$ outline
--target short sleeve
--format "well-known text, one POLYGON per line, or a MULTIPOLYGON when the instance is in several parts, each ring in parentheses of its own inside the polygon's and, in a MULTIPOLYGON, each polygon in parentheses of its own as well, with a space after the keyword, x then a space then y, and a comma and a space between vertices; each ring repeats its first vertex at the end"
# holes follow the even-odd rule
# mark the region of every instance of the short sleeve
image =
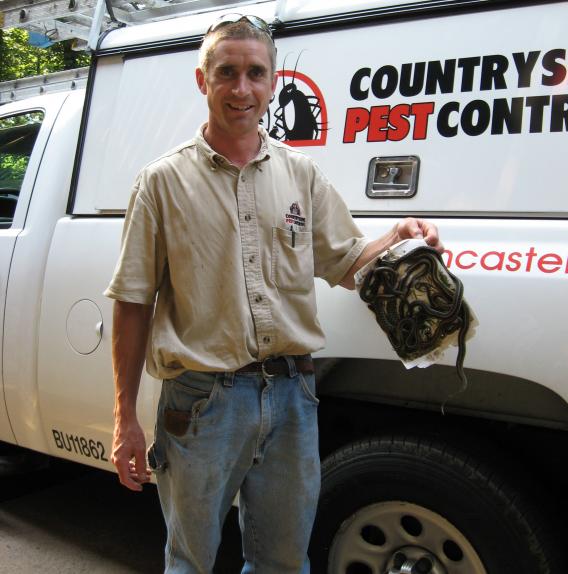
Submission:
POLYGON ((369 241, 363 235, 353 219, 347 206, 337 191, 318 168, 314 166, 315 171, 312 186, 312 226, 315 276, 323 278, 332 286, 337 285, 357 259, 369 241))
POLYGON ((120 255, 111 282, 103 294, 108 297, 122 301, 149 305, 153 304, 166 267, 166 251, 163 238, 162 221, 152 191, 151 178, 143 171, 135 183, 127 211, 123 229, 120 255))

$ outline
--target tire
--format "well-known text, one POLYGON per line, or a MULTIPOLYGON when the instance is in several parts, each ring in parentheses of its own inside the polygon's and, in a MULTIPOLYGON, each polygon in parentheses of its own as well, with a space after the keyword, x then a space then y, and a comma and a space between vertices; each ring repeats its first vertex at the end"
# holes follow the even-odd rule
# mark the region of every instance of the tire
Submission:
POLYGON ((0 477, 9 477, 45 469, 49 464, 50 458, 46 455, 21 448, 17 446, 2 442, 0 442, 0 477))
POLYGON ((522 498, 519 490, 491 465, 479 461, 442 443, 409 436, 393 436, 353 443, 331 455, 322 463, 322 490, 310 550, 313 572, 317 574, 394 574, 400 572, 423 574, 551 574, 561 571, 552 567, 548 543, 541 528, 546 522, 522 498))

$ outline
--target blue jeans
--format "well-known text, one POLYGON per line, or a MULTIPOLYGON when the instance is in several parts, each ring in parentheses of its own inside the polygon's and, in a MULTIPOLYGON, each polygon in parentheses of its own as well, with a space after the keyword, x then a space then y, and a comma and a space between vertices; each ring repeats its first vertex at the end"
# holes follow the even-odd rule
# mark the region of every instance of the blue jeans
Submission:
POLYGON ((264 379, 261 373, 204 373, 188 371, 174 380, 164 380, 158 410, 155 440, 149 451, 149 460, 156 473, 159 495, 168 533, 166 547, 166 574, 208 574, 212 572, 221 537, 222 525, 235 497, 239 492, 239 520, 242 534, 244 563, 242 574, 308 574, 310 570, 307 549, 315 515, 320 486, 320 467, 318 449, 317 404, 314 375, 296 373, 294 364, 290 362, 291 374, 264 379))

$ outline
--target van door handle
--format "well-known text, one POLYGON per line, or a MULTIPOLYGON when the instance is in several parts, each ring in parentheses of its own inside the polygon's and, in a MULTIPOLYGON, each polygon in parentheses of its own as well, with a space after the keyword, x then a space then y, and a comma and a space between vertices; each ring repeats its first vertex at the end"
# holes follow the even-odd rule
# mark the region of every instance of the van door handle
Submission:
POLYGON ((406 198, 413 197, 417 191, 418 177, 420 165, 420 161, 418 156, 391 156, 389 157, 378 157, 372 158, 369 164, 366 193, 369 198, 386 198, 399 197, 406 198))

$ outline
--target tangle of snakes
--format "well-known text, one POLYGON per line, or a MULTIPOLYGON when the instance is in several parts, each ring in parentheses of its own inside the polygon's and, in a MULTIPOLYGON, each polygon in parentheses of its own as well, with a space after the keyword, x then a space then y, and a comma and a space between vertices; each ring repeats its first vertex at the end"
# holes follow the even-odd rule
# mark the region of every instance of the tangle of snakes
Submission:
POLYGON ((442 339, 453 333, 458 332, 458 353, 456 363, 457 372, 463 386, 462 391, 468 384, 463 368, 466 348, 465 341, 471 318, 470 311, 463 297, 463 286, 460 280, 447 270, 439 253, 432 248, 423 245, 398 258, 389 257, 389 253, 377 260, 374 266, 365 276, 359 292, 361 298, 374 314, 379 325, 387 335, 394 349, 401 359, 410 361, 434 351, 440 344, 442 339))

